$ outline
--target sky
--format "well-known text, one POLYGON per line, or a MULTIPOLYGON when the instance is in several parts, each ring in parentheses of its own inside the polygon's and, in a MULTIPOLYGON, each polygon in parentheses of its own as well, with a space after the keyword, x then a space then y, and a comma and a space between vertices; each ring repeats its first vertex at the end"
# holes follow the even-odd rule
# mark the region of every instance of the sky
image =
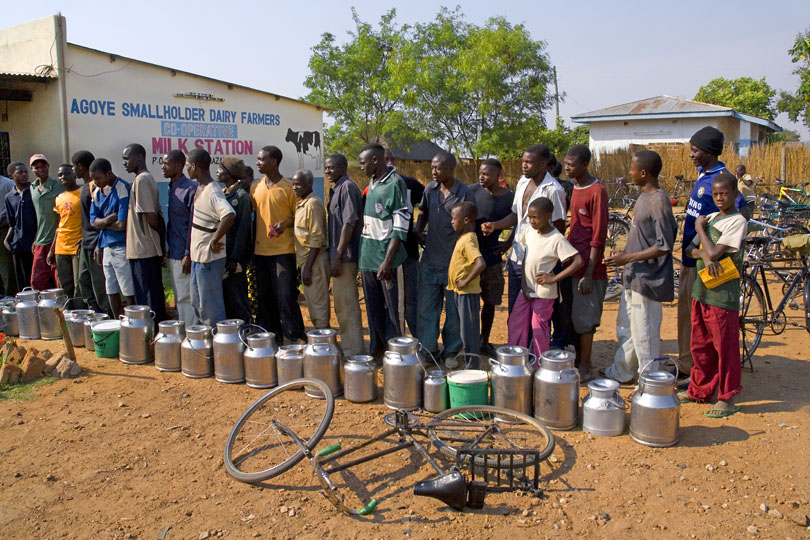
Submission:
MULTIPOLYGON (((468 21, 482 26, 490 16, 503 16, 514 24, 524 23, 533 39, 546 41, 549 58, 557 68, 559 88, 567 96, 559 109, 567 125, 573 115, 663 94, 691 99, 702 85, 717 77, 765 77, 773 89, 795 91, 799 82, 787 52, 798 33, 810 27, 810 3, 806 0, 755 1, 745 0, 680 0, 676 2, 625 1, 619 2, 591 1, 547 2, 540 1, 502 0, 447 2, 448 7, 459 5, 468 21)), ((8 26, 61 12, 67 19, 67 41, 101 50, 296 98, 303 98, 311 49, 326 31, 343 41, 354 27, 350 8, 354 6, 363 21, 376 23, 384 12, 396 6, 398 22, 412 24, 433 19, 442 3, 420 0, 393 2, 382 0, 280 2, 276 0, 199 0, 193 4, 147 0, 131 3, 90 0, 74 1, 38 0, 34 2, 8 2, 3 9, 2 26, 8 26)), ((780 115, 775 120, 782 128, 798 131, 804 141, 810 140, 810 131, 780 115)))

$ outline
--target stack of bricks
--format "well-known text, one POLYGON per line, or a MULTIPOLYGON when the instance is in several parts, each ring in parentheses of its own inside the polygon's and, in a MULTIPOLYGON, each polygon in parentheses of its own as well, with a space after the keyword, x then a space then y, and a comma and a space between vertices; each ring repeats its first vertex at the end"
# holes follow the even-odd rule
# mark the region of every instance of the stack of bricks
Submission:
POLYGON ((0 384, 9 384, 19 382, 28 383, 44 375, 50 375, 60 377, 74 377, 80 374, 81 368, 64 354, 55 356, 50 350, 40 351, 32 347, 28 348, 10 343, 5 343, 0 350, 0 358, 5 355, 6 361, 0 369, 0 384))

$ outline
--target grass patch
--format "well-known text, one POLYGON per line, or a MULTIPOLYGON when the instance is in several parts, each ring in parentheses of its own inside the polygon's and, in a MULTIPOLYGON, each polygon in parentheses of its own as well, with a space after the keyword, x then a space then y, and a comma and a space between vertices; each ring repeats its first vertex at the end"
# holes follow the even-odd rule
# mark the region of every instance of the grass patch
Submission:
POLYGON ((0 385, 0 400, 25 401, 32 401, 36 399, 37 395, 36 390, 37 388, 51 384, 58 379, 54 377, 47 376, 38 379, 29 383, 24 383, 20 382, 16 383, 0 385))

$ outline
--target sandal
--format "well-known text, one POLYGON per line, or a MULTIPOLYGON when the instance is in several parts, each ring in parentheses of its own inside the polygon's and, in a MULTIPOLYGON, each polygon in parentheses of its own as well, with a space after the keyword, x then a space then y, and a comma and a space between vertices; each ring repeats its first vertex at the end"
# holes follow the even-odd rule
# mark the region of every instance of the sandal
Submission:
POLYGON ((710 418, 725 418, 730 416, 740 411, 740 407, 736 405, 729 409, 724 408, 720 409, 713 407, 703 415, 710 418))
POLYGON ((688 403, 696 403, 699 401, 694 398, 690 396, 686 390, 677 393, 677 396, 681 404, 688 403))

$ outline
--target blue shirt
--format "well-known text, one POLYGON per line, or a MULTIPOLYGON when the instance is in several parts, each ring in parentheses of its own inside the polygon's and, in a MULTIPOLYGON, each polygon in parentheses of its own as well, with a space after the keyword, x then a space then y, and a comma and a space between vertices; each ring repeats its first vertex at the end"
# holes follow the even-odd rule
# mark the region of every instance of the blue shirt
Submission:
POLYGON ((15 185, 15 189, 8 193, 5 198, 5 211, 9 226, 14 231, 10 245, 12 252, 31 252, 36 233, 37 223, 36 214, 30 187, 28 187, 21 193, 17 190, 15 185))
POLYGON ((182 174, 177 181, 170 181, 168 188, 169 199, 168 208, 167 240, 168 246, 168 258, 175 260, 181 260, 186 256, 190 256, 190 230, 192 210, 195 194, 199 184, 191 180, 182 174))
MULTIPOLYGON (((98 188, 93 193, 90 210, 91 222, 111 215, 116 213, 118 221, 126 221, 128 212, 130 185, 118 176, 112 186, 103 190, 98 188)), ((106 247, 121 246, 125 245, 126 237, 126 229, 119 231, 115 231, 108 229, 102 229, 99 233, 97 246, 100 250, 106 247)))
POLYGON ((452 227, 450 213, 453 206, 460 202, 473 200, 468 187, 456 178, 446 197, 441 194, 439 183, 432 181, 425 188, 420 206, 421 213, 426 214, 428 230, 426 234, 425 247, 422 253, 421 262, 441 268, 448 268, 459 233, 455 232, 452 227))
MULTIPOLYGON (((729 173, 724 164, 720 161, 716 167, 704 172, 702 167, 698 167, 699 176, 691 193, 687 208, 684 224, 682 243, 682 257, 683 265, 687 267, 694 267, 696 263, 695 259, 687 256, 686 252, 696 235, 695 225, 697 217, 701 215, 706 215, 719 211, 712 198, 712 182, 720 173, 729 173)), ((737 208, 741 208, 747 205, 745 198, 738 194, 735 203, 737 208)))

